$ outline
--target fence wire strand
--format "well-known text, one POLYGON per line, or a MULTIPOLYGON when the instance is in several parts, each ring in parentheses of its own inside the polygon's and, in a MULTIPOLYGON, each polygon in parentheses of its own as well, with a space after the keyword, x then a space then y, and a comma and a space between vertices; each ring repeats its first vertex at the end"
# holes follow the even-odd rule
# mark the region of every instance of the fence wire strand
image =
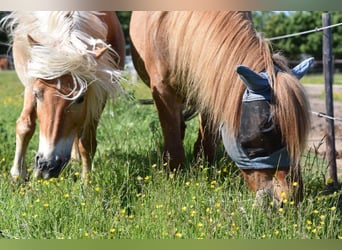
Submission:
POLYGON ((278 40, 287 38, 302 35, 317 32, 323 31, 323 30, 332 28, 337 27, 342 25, 342 23, 337 23, 332 25, 321 27, 317 27, 314 29, 301 32, 285 35, 273 37, 271 38, 265 38, 268 39, 270 41, 278 40))

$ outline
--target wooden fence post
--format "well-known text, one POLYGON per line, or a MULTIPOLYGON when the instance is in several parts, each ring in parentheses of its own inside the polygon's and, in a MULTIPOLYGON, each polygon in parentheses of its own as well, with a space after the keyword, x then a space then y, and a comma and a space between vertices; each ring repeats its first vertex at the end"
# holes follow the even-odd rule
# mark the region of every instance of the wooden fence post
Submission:
MULTIPOLYGON (((323 69, 325 84, 325 91, 326 113, 329 116, 334 117, 333 96, 333 69, 332 46, 332 33, 331 29, 323 29, 323 69)), ((328 188, 337 189, 339 185, 337 177, 336 154, 335 141, 335 137, 334 120, 330 119, 326 119, 326 154, 328 165, 328 178, 333 182, 328 184, 328 188)), ((331 25, 331 18, 330 13, 327 12, 322 14, 322 25, 323 27, 331 25)))

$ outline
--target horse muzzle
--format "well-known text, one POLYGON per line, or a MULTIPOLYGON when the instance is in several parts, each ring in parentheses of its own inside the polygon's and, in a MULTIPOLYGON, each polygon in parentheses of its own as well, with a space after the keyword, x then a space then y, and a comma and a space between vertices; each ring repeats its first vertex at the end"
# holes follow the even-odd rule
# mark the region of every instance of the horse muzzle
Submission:
POLYGON ((35 158, 34 178, 43 179, 57 178, 69 161, 70 159, 70 155, 64 156, 64 157, 57 155, 53 157, 47 158, 45 158, 42 154, 38 153, 35 158))

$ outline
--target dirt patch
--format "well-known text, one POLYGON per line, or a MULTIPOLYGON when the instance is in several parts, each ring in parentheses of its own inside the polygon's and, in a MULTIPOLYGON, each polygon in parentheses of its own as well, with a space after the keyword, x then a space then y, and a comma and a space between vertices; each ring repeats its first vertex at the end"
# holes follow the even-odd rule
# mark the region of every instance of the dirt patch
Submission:
MULTIPOLYGON (((311 150, 318 149, 319 154, 323 156, 325 155, 326 151, 325 137, 327 129, 326 128, 326 118, 320 117, 316 114, 312 114, 312 121, 311 130, 309 136, 308 146, 311 150)), ((335 141, 337 164, 338 171, 340 176, 342 173, 342 102, 334 101, 334 117, 336 118, 334 121, 335 137, 335 141)), ((310 100, 311 109, 313 112, 317 112, 326 113, 326 106, 324 96, 324 85, 318 85, 304 84, 305 88, 309 96, 310 100)), ((342 92, 342 86, 334 86, 333 89, 334 93, 341 94, 342 92)))

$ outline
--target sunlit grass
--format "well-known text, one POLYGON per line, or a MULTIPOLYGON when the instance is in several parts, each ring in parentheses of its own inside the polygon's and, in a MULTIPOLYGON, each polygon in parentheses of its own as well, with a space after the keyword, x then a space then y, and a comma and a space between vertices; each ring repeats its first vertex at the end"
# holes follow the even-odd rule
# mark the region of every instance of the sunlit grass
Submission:
MULTIPOLYGON (((283 207, 277 208, 270 203, 258 208, 254 203, 254 194, 249 191, 238 170, 228 159, 221 149, 215 165, 208 165, 204 162, 193 162, 191 149, 197 134, 197 119, 187 122, 187 131, 185 140, 187 160, 187 167, 183 172, 166 174, 165 170, 166 166, 161 162, 162 137, 157 114, 153 105, 141 105, 132 100, 120 99, 115 103, 109 102, 103 114, 98 131, 98 148, 94 161, 92 174, 87 181, 80 181, 80 162, 71 162, 58 179, 44 180, 36 180, 31 177, 29 181, 21 184, 13 183, 9 175, 14 153, 15 141, 15 122, 21 110, 23 88, 16 79, 9 76, 5 82, 0 73, 0 198, 0 238, 21 239, 338 239, 342 238, 341 203, 341 192, 325 193, 326 181, 326 162, 310 152, 303 156, 303 174, 305 186, 305 200, 297 207, 292 200, 286 201, 283 207)), ((37 135, 34 135, 27 157, 30 175, 37 144, 37 135)), ((127 95, 138 94, 137 89, 129 91, 127 95)), ((148 98, 147 93, 138 98, 148 98)))
MULTIPOLYGON (((324 84, 324 78, 323 74, 306 74, 300 81, 304 84, 324 84)), ((342 73, 334 73, 333 78, 333 84, 340 85, 342 84, 342 73)))

